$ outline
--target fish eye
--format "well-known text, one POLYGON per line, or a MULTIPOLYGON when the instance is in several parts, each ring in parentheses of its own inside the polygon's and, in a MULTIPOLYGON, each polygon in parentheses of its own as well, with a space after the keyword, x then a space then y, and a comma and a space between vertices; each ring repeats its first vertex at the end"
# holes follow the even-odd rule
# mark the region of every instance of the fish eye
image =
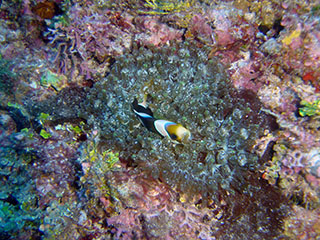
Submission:
POLYGON ((177 135, 176 134, 172 134, 170 135, 171 139, 176 140, 177 139, 177 135))

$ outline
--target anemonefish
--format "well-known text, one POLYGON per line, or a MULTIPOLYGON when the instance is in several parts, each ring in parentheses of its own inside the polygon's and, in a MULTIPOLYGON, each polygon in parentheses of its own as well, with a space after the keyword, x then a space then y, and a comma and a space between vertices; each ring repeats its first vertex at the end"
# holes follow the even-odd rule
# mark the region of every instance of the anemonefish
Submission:
POLYGON ((147 107, 145 102, 139 104, 136 98, 132 103, 132 107, 133 111, 138 117, 142 123, 149 131, 157 133, 163 137, 167 137, 174 142, 179 143, 184 143, 188 141, 190 139, 191 135, 190 131, 185 128, 180 124, 175 123, 167 120, 163 120, 154 118, 153 113, 149 107, 147 107))

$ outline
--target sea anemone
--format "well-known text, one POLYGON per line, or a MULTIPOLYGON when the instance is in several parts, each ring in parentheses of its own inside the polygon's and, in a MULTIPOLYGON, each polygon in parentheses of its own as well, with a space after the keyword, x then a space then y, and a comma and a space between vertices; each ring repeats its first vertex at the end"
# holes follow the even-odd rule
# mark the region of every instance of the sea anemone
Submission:
POLYGON ((87 101, 83 102, 81 117, 87 119, 88 123, 99 129, 106 143, 119 151, 122 159, 132 159, 134 165, 144 170, 154 178, 158 178, 182 192, 188 192, 192 195, 200 193, 216 200, 220 192, 229 193, 235 189, 243 191, 245 187, 243 183, 247 171, 256 169, 259 165, 259 157, 253 153, 252 148, 254 141, 262 135, 264 130, 269 128, 266 114, 260 112, 260 104, 252 92, 246 91, 236 91, 231 85, 223 66, 216 58, 208 59, 209 48, 200 49, 187 42, 166 47, 161 50, 157 49, 135 48, 132 54, 127 54, 118 58, 109 76, 95 85, 87 95, 87 101), (130 105, 135 97, 142 101, 144 95, 148 96, 147 101, 155 116, 180 123, 190 130, 194 139, 185 145, 176 145, 149 132, 144 127, 136 127, 138 121, 131 110, 130 105))

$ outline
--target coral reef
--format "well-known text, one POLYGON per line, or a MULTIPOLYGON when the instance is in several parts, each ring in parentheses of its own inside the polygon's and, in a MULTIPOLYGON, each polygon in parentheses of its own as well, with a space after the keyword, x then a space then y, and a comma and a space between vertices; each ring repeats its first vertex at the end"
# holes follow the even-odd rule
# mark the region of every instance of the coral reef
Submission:
MULTIPOLYGON (((250 184, 247 183, 250 172, 259 168, 259 157, 253 153, 254 142, 248 139, 256 139, 262 136, 265 130, 273 131, 273 118, 259 111, 260 104, 254 94, 247 91, 237 91, 232 88, 221 64, 214 58, 208 59, 209 50, 204 49, 197 49, 191 44, 187 42, 168 47, 148 49, 141 47, 128 54, 118 58, 108 77, 94 86, 87 94, 87 100, 83 102, 79 116, 87 120, 88 124, 99 130, 104 143, 120 152, 120 157, 132 165, 149 175, 164 182, 181 193, 186 193, 186 198, 190 200, 199 195, 203 206, 207 206, 209 198, 216 202, 222 197, 227 202, 239 192, 251 192, 250 184), (193 139, 188 145, 174 145, 166 139, 162 139, 148 132, 144 128, 138 127, 130 107, 131 102, 137 95, 141 101, 146 93, 149 105, 154 111, 155 116, 180 122, 191 131, 193 139), (164 66, 164 61, 170 65, 164 66)), ((268 228, 272 223, 264 223, 268 228)))
POLYGON ((53 46, 57 49, 56 55, 52 58, 60 73, 69 73, 73 81, 78 76, 88 79, 98 78, 105 75, 108 71, 108 66, 114 57, 122 54, 132 46, 133 39, 143 45, 152 44, 158 46, 162 45, 173 39, 180 39, 182 35, 182 31, 170 27, 160 22, 158 17, 139 16, 135 18, 129 12, 121 12, 110 10, 98 9, 93 6, 85 8, 77 4, 68 9, 68 20, 58 18, 51 20, 49 27, 48 38, 53 46))
POLYGON ((320 184, 319 59, 320 33, 318 1, 297 0, 281 2, 266 0, 224 1, 134 0, 49 0, 3 1, 0 5, 0 195, 0 239, 265 239, 317 239, 319 235, 320 184), (131 108, 131 104, 135 98, 149 106, 156 118, 170 120, 181 124, 190 130, 192 138, 187 143, 177 144, 153 133, 140 125, 131 108))
POLYGON ((80 115, 91 123, 89 116, 95 116, 92 122, 95 126, 101 128, 101 135, 107 139, 109 145, 117 138, 115 146, 124 149, 131 145, 130 142, 136 142, 127 153, 120 153, 123 158, 132 157, 135 163, 142 166, 156 178, 161 178, 171 186, 177 185, 182 192, 192 188, 197 193, 202 191, 206 192, 207 186, 211 193, 217 192, 218 186, 210 183, 220 179, 228 190, 233 174, 239 175, 233 165, 238 165, 240 170, 242 166, 252 166, 258 159, 250 153, 252 143, 245 141, 245 146, 243 139, 255 139, 264 131, 258 132, 260 121, 264 116, 253 113, 260 110, 249 110, 251 103, 246 103, 233 91, 223 70, 216 59, 207 60, 207 53, 203 50, 192 51, 193 47, 186 45, 177 45, 164 48, 160 51, 154 50, 137 49, 132 56, 123 56, 116 64, 107 79, 96 84, 88 95, 88 101, 84 102, 87 111, 90 115, 80 115), (180 122, 191 131, 194 139, 188 146, 175 146, 158 138, 150 138, 144 130, 133 126, 137 123, 132 120, 132 114, 129 106, 135 96, 142 96, 148 93, 150 105, 156 116, 180 122), (108 121, 98 121, 100 112, 104 115, 103 119, 108 119, 108 121), (247 115, 247 120, 242 124, 241 117, 247 115), (111 85, 120 87, 113 88, 112 92, 107 88, 111 85), (235 163, 227 163, 234 156, 235 163), (162 62, 168 62, 169 66, 163 67, 162 62), (153 149, 153 151, 145 151, 145 149, 153 149), (242 161, 238 162, 240 154, 242 161), (123 99, 119 105, 119 98, 123 99))
MULTIPOLYGON (((265 236, 275 236, 279 233, 280 225, 266 219, 275 219, 280 222, 284 212, 280 199, 274 206, 272 214, 264 209, 272 202, 264 200, 266 194, 260 195, 255 189, 266 189, 273 199, 278 193, 273 187, 265 185, 264 181, 258 181, 259 177, 255 172, 261 167, 264 160, 254 153, 255 140, 275 129, 274 118, 260 111, 261 105, 255 94, 247 90, 239 91, 233 88, 222 66, 215 57, 208 60, 209 48, 198 49, 190 42, 160 48, 147 48, 135 46, 133 52, 117 58, 108 77, 98 82, 91 88, 65 88, 56 95, 41 102, 28 102, 27 106, 29 113, 38 119, 46 120, 53 124, 84 119, 90 128, 98 130, 101 138, 99 145, 108 147, 119 152, 121 161, 126 167, 133 167, 140 173, 142 178, 149 178, 163 182, 183 196, 184 203, 199 204, 205 213, 209 205, 215 203, 215 208, 223 208, 222 219, 229 220, 235 218, 244 219, 238 224, 231 224, 227 229, 210 221, 198 229, 192 227, 188 216, 186 231, 192 237, 199 235, 202 229, 217 228, 218 235, 205 229, 205 235, 218 237, 229 236, 234 239, 256 231, 265 236), (174 145, 167 140, 148 132, 143 128, 136 126, 137 122, 130 107, 132 101, 137 96, 141 101, 146 94, 148 102, 156 117, 161 117, 183 123, 192 133, 193 139, 187 145, 174 145), (255 210, 247 214, 243 206, 249 199, 254 203, 250 208, 255 210), (247 220, 250 227, 240 230, 247 220), (239 198, 237 205, 231 200, 235 197, 239 198), (268 231, 260 231, 261 224, 268 231), (164 62, 170 63, 166 68, 164 62), (256 226, 253 222, 260 222, 256 226), (55 108, 50 107, 55 103, 55 108)), ((109 220, 116 229, 117 236, 125 234, 132 238, 128 230, 141 234, 137 213, 121 208, 120 215, 109 220), (134 221, 122 226, 125 215, 134 221)), ((83 169, 96 169, 93 175, 102 177, 92 177, 92 186, 102 182, 115 188, 119 183, 111 177, 104 177, 110 171, 101 166, 101 157, 98 167, 90 160, 82 163, 83 169), (103 171, 99 175, 97 171, 103 171)), ((98 199, 112 213, 114 207, 110 202, 119 194, 110 194, 115 190, 109 190, 102 185, 87 196, 93 204, 98 199)), ((160 223, 173 216, 170 212, 165 211, 155 218, 145 214, 145 227, 151 226, 153 221, 160 223)), ((170 229, 177 225, 171 225, 166 231, 169 237, 174 235, 170 229)), ((156 238, 158 233, 142 233, 156 238)), ((108 222, 108 218, 103 214, 100 218, 108 222)), ((42 137, 51 139, 51 136, 42 135, 42 137)), ((85 155, 91 156, 90 150, 85 155)), ((192 217, 191 222, 197 222, 192 217)))
POLYGON ((24 142, 15 131, 16 126, 12 118, 3 111, 1 111, 0 120, 0 132, 1 136, 0 147, 0 169, 1 183, 0 206, 0 239, 9 239, 10 237, 20 239, 41 236, 38 229, 40 224, 40 218, 43 212, 38 208, 37 201, 37 192, 35 188, 35 181, 31 178, 30 169, 36 157, 32 151, 28 151, 24 146, 24 142))
POLYGON ((10 70, 10 61, 0 58, 0 91, 1 91, 7 94, 12 94, 14 89, 14 72, 13 74, 10 70))
MULTIPOLYGON (((194 196, 191 203, 186 200, 186 195, 172 190, 168 185, 146 175, 137 168, 132 172, 132 167, 127 167, 127 160, 121 159, 110 169, 110 164, 115 155, 103 155, 106 145, 102 144, 100 150, 94 146, 90 145, 80 159, 84 175, 81 179, 82 185, 86 191, 83 199, 86 203, 78 223, 81 228, 81 236, 99 238, 107 235, 117 239, 130 239, 134 238, 141 239, 147 238, 158 239, 164 238, 173 239, 236 239, 245 238, 252 230, 253 224, 256 229, 262 226, 269 230, 259 231, 259 235, 252 235, 257 239, 263 237, 267 239, 278 233, 276 229, 280 227, 285 209, 278 209, 278 201, 282 202, 280 194, 263 180, 257 180, 253 175, 249 180, 251 187, 251 195, 242 194, 237 199, 237 204, 231 203, 226 199, 220 199, 218 203, 210 200, 207 207, 203 207, 199 196, 194 196), (274 211, 271 221, 259 217, 257 213, 266 216, 270 208, 274 211), (255 214, 247 213, 249 209, 255 214), (250 227, 246 225, 248 220, 250 223, 250 227)), ((98 132, 94 130, 93 142, 100 141, 98 132)))

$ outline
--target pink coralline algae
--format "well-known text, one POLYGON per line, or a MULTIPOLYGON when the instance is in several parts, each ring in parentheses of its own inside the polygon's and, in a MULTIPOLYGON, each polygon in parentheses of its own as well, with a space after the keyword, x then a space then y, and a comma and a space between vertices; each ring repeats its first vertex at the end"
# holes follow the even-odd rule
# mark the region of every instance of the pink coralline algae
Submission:
MULTIPOLYGON (((137 174, 133 174, 125 168, 125 164, 121 163, 116 170, 107 172, 109 185, 116 193, 112 196, 99 196, 99 204, 92 206, 89 205, 84 208, 91 207, 89 211, 98 212, 104 210, 98 217, 88 215, 86 219, 82 219, 78 223, 85 231, 88 237, 94 229, 96 237, 102 237, 107 233, 117 239, 130 239, 135 238, 139 239, 150 238, 160 238, 173 239, 178 238, 182 239, 186 238, 190 239, 194 239, 198 236, 207 239, 211 239, 210 229, 206 222, 202 222, 202 218, 211 219, 215 222, 213 215, 209 210, 196 208, 195 206, 189 206, 180 201, 184 197, 180 197, 166 185, 141 173, 137 174), (100 228, 98 224, 104 222, 105 228, 100 228), (179 199, 177 203, 175 199, 179 199)), ((98 193, 98 182, 90 186, 87 181, 83 181, 88 196, 98 193)), ((83 178, 97 177, 89 174, 83 178)), ((88 199, 90 203, 94 199, 88 199)), ((95 166, 91 166, 93 171, 95 166)))
POLYGON ((209 12, 210 19, 213 21, 215 28, 214 32, 217 36, 217 41, 218 45, 226 46, 234 42, 234 38, 230 32, 230 30, 233 24, 231 19, 232 15, 230 15, 230 9, 225 10, 223 9, 216 9, 209 12))
POLYGON ((188 30, 186 34, 186 37, 193 38, 195 38, 203 43, 205 43, 211 45, 215 42, 212 26, 210 26, 210 20, 199 14, 195 14, 192 18, 189 24, 189 26, 188 30))
POLYGON ((293 211, 295 214, 289 217, 288 220, 285 225, 286 231, 288 235, 291 239, 297 239, 301 240, 310 239, 317 239, 320 234, 320 227, 319 216, 320 214, 319 209, 315 210, 312 211, 297 207, 296 208, 295 206, 293 211))
POLYGON ((294 70, 299 73, 302 78, 308 83, 310 81, 318 92, 319 90, 319 84, 316 80, 319 75, 320 59, 320 35, 319 20, 312 18, 305 21, 293 15, 287 14, 289 15, 283 17, 282 24, 287 27, 285 32, 280 37, 283 47, 284 53, 282 57, 283 59, 283 66, 291 70, 294 70), (305 77, 308 73, 310 77, 305 77))
POLYGON ((103 66, 99 66, 99 62, 107 61, 108 57, 122 54, 124 50, 129 48, 131 45, 132 37, 130 30, 133 28, 132 23, 132 18, 128 15, 116 13, 109 11, 103 13, 99 11, 95 11, 75 5, 69 11, 71 22, 67 25, 63 25, 60 23, 55 23, 48 36, 52 45, 57 47, 58 51, 56 56, 54 57, 54 61, 61 73, 72 72, 77 71, 87 79, 97 72, 102 71, 106 71, 103 66))
POLYGON ((259 57, 254 56, 250 56, 250 52, 246 52, 241 54, 238 54, 243 56, 243 58, 237 61, 232 63, 231 67, 229 69, 231 76, 234 82, 234 86, 238 88, 243 88, 258 91, 261 86, 265 83, 266 78, 265 76, 261 76, 262 67, 260 63, 259 62, 259 57))
POLYGON ((62 135, 60 130, 56 132, 53 132, 53 136, 50 140, 46 140, 40 137, 37 141, 30 144, 37 153, 38 159, 36 163, 34 163, 33 170, 33 176, 36 180, 36 188, 39 194, 39 205, 42 207, 49 205, 53 198, 58 196, 62 202, 68 201, 69 198, 75 197, 75 196, 72 190, 73 186, 75 170, 70 161, 70 160, 75 158, 75 147, 77 144, 72 147, 72 145, 68 146, 62 139, 62 136, 69 138, 70 143, 72 140, 72 135, 67 136, 65 131, 62 135), (36 142, 39 143, 41 142, 42 150, 38 149, 36 142), (61 134, 58 138, 56 134, 61 134))
POLYGON ((217 7, 216 9, 212 10, 208 10, 207 14, 209 19, 215 27, 213 32, 216 42, 215 42, 220 48, 223 47, 227 48, 234 47, 238 48, 242 45, 251 45, 258 31, 256 24, 251 24, 246 20, 241 11, 226 6, 226 8, 221 8, 217 7))
POLYGON ((132 46, 133 41, 143 45, 149 45, 160 46, 168 43, 172 40, 180 40, 184 31, 174 29, 160 22, 159 17, 141 16, 135 17, 125 12, 120 12, 108 10, 103 10, 75 5, 69 10, 68 15, 70 20, 69 24, 53 23, 48 36, 52 45, 56 47, 58 51, 53 60, 61 73, 71 72, 72 76, 82 75, 86 79, 90 79, 94 76, 104 75, 108 69, 107 67, 110 63, 111 58, 121 55, 132 46))
POLYGON ((169 44, 169 41, 174 40, 181 40, 181 38, 183 34, 183 30, 178 30, 170 27, 160 22, 160 18, 156 16, 151 17, 149 16, 143 16, 145 17, 140 17, 135 20, 140 24, 137 26, 141 25, 142 29, 146 29, 141 33, 137 33, 135 36, 135 41, 141 44, 142 45, 149 45, 160 46, 164 44, 169 44))
MULTIPOLYGON (((264 59, 263 54, 259 49, 255 41, 256 38, 259 31, 257 25, 251 23, 247 20, 245 18, 240 10, 229 8, 231 7, 221 8, 218 7, 213 10, 208 10, 206 14, 207 22, 211 22, 214 27, 213 32, 205 31, 207 38, 211 37, 213 40, 211 56, 219 56, 219 57, 223 63, 229 66, 229 72, 233 81, 235 86, 240 89, 242 88, 257 91, 265 82, 264 72, 265 72, 270 64, 270 61, 264 59)), ((207 26, 202 24, 203 28, 207 30, 207 26)))

